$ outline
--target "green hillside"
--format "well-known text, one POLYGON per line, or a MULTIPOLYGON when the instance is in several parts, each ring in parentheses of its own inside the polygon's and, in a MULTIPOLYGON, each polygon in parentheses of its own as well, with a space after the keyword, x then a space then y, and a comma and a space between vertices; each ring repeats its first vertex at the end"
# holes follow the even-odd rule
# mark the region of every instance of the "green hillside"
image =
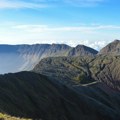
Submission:
POLYGON ((47 58, 42 60, 37 64, 33 70, 35 72, 43 74, 48 76, 53 79, 60 80, 62 80, 62 82, 69 82, 69 80, 71 84, 71 81, 75 83, 87 84, 88 83, 95 81, 91 76, 91 72, 89 67, 89 63, 95 58, 93 57, 88 56, 90 57, 85 56, 87 57, 85 57, 81 56, 83 57, 78 56, 80 57, 61 57, 47 58))

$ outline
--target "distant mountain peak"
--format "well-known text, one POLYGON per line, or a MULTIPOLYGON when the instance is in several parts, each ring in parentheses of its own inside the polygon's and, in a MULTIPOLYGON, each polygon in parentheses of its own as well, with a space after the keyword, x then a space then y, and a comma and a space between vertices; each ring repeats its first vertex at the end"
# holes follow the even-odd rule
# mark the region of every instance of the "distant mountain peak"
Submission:
POLYGON ((116 39, 112 42, 120 42, 120 40, 116 39))
POLYGON ((116 40, 118 39, 114 40, 114 41, 110 43, 102 49, 101 49, 99 54, 109 54, 116 55, 120 55, 120 40, 116 40))
POLYGON ((79 44, 74 48, 86 48, 87 46, 80 44, 79 44))
POLYGON ((97 51, 96 50, 91 48, 84 45, 77 45, 76 47, 72 49, 69 53, 69 56, 87 56, 85 55, 89 56, 93 56, 97 54, 99 52, 97 51))

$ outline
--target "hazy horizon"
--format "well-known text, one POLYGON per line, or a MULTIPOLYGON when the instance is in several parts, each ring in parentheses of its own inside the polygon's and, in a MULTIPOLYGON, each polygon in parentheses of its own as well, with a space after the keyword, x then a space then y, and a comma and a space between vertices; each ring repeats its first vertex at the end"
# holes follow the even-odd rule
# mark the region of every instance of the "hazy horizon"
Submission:
MULTIPOLYGON (((79 45, 84 45, 88 47, 92 48, 98 51, 101 51, 99 50, 105 47, 105 46, 109 44, 110 43, 105 42, 107 43, 102 47, 99 49, 97 49, 88 45, 83 44, 79 44, 79 43, 75 45, 71 45, 66 43, 31 43, 33 44, 28 43, 28 44, 27 43, 21 44, 23 43, 19 44, 0 44, 1 45, 10 45, 12 46, 21 45, 38 45, 36 44, 41 45, 51 45, 55 44, 62 45, 62 44, 67 45, 74 48, 75 47, 77 47, 79 45)), ((112 42, 116 40, 117 39, 113 40, 112 42)))
POLYGON ((116 39, 120 39, 120 22, 119 24, 120 18, 118 12, 120 10, 119 6, 120 2, 116 0, 78 0, 23 0, 1 0, 0 3, 0 13, 1 17, 0 22, 0 44, 34 44, 38 43, 42 44, 46 43, 50 44, 55 43, 63 44, 67 44, 71 46, 75 46, 78 44, 82 44, 93 48, 98 50, 100 49, 110 42, 116 39))

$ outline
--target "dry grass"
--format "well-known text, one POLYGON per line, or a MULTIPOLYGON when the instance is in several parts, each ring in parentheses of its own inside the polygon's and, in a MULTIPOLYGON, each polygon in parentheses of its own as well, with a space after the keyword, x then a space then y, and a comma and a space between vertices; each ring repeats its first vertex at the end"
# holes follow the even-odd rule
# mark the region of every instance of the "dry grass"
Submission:
POLYGON ((0 113, 0 120, 33 120, 31 119, 21 118, 15 117, 5 114, 0 113))

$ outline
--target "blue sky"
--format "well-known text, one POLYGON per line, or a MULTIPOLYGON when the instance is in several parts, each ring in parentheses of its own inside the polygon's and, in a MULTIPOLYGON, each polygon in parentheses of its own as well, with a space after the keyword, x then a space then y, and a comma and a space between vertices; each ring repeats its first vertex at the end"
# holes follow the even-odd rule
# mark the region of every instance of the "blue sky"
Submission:
POLYGON ((93 47, 96 49, 99 49, 115 39, 120 39, 120 17, 119 13, 120 9, 120 1, 118 0, 0 0, 0 44, 20 44, 49 43, 65 43, 74 46, 78 44, 84 44, 88 46, 93 47))

